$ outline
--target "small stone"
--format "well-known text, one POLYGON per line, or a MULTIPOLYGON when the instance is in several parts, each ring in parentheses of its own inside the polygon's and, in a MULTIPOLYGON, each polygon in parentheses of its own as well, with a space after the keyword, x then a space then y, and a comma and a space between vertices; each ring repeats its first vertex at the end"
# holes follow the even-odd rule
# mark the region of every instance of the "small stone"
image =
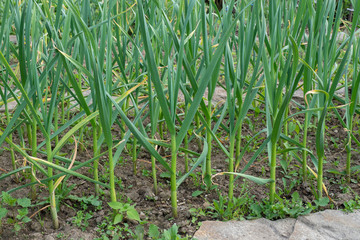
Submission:
POLYGON ((36 221, 32 221, 30 227, 34 232, 40 232, 41 230, 41 225, 40 223, 36 221))
POLYGON ((311 189, 308 183, 306 181, 304 184, 303 182, 304 192, 303 190, 304 194, 308 193, 312 193, 311 189))
POLYGON ((307 202, 305 203, 310 202, 312 201, 306 196, 303 196, 303 202, 307 202))
POLYGON ((169 199, 170 195, 170 192, 168 191, 163 191, 159 193, 159 197, 162 199, 169 199))
POLYGON ((103 218, 104 217, 100 217, 100 216, 95 219, 95 220, 97 224, 101 223, 103 218))
POLYGON ((52 229, 53 228, 53 224, 52 221, 44 221, 44 228, 47 229, 52 229))
POLYGON ((188 223, 188 221, 184 220, 185 221, 181 221, 178 225, 179 227, 186 226, 188 223))
POLYGON ((210 207, 210 203, 208 202, 204 202, 203 207, 203 208, 207 209, 206 208, 210 207))
POLYGON ((70 231, 72 227, 70 226, 71 225, 65 222, 62 226, 61 229, 63 232, 69 232, 70 231))
POLYGON ((29 239, 42 239, 42 234, 40 233, 35 233, 27 235, 29 236, 29 239))
POLYGON ((133 191, 131 192, 126 194, 127 197, 134 201, 134 200, 138 200, 139 199, 139 195, 137 191, 133 191))
POLYGON ((145 197, 149 199, 153 199, 155 196, 155 195, 151 189, 146 189, 145 193, 145 197))
POLYGON ((338 200, 344 202, 348 202, 348 201, 353 199, 352 195, 350 194, 345 194, 339 193, 341 194, 337 194, 337 196, 338 200))
POLYGON ((55 238, 50 235, 48 235, 44 237, 44 240, 55 240, 55 238))
POLYGON ((100 216, 104 216, 105 215, 105 211, 103 210, 102 210, 98 212, 99 217, 100 216))
POLYGON ((344 32, 338 32, 336 38, 337 41, 341 43, 346 40, 349 36, 344 32))
POLYGON ((171 227, 171 223, 168 221, 164 223, 164 228, 167 229, 171 227))
POLYGON ((140 218, 141 219, 145 219, 146 217, 145 213, 141 211, 139 214, 140 218))
POLYGON ((184 213, 184 217, 188 219, 191 217, 191 213, 189 211, 185 211, 184 213))
POLYGON ((154 224, 156 226, 160 226, 161 225, 160 221, 155 221, 151 224, 154 224))

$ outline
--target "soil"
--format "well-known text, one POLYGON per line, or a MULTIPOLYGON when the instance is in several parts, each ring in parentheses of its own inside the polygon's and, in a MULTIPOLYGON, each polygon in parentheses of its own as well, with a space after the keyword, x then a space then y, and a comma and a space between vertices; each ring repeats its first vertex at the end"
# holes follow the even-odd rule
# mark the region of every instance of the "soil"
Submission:
MULTIPOLYGON (((117 178, 116 184, 118 200, 123 202, 130 201, 135 207, 139 214, 146 232, 151 223, 162 229, 168 229, 174 224, 178 225, 180 235, 192 237, 202 221, 207 220, 215 220, 208 207, 212 205, 213 201, 219 199, 219 192, 225 197, 227 193, 228 176, 218 176, 212 179, 216 189, 205 191, 200 173, 186 179, 180 186, 178 190, 178 218, 174 219, 171 213, 169 178, 166 177, 165 170, 158 164, 157 176, 159 187, 159 193, 154 195, 151 173, 151 162, 150 155, 144 150, 139 148, 137 167, 137 174, 133 175, 133 166, 129 153, 124 152, 115 170, 117 178), (190 209, 202 209, 206 214, 192 214, 190 209), (191 195, 196 191, 203 191, 203 193, 195 197, 191 195)), ((75 183, 74 188, 67 193, 63 191, 64 195, 60 202, 60 209, 59 213, 60 227, 57 231, 53 229, 49 209, 42 209, 46 204, 30 207, 28 216, 33 220, 28 223, 22 225, 20 231, 16 233, 13 225, 3 220, 3 224, 0 228, 0 239, 90 239, 99 238, 105 233, 100 231, 100 224, 111 225, 107 219, 111 218, 112 211, 107 203, 110 199, 108 190, 104 189, 99 198, 102 202, 102 207, 98 208, 90 204, 84 205, 69 196, 86 197, 93 196, 95 191, 93 184, 82 179, 71 177, 65 181, 64 186, 68 188, 75 183), (87 226, 79 227, 74 223, 74 217, 81 211, 92 214, 87 226)), ((331 114, 326 123, 326 162, 324 166, 324 182, 332 202, 324 208, 344 208, 344 203, 354 198, 360 192, 359 179, 359 174, 353 175, 353 181, 347 185, 343 176, 326 171, 330 169, 344 171, 346 158, 345 144, 346 134, 339 121, 331 114)), ((288 198, 296 190, 299 194, 304 203, 315 201, 312 189, 316 188, 315 178, 310 175, 307 184, 301 184, 301 170, 300 163, 293 158, 286 173, 280 165, 281 153, 278 157, 277 178, 277 188, 283 189, 282 177, 297 179, 297 183, 290 192, 279 197, 288 198), (289 172, 296 173, 291 176, 289 172)), ((243 126, 243 136, 251 136, 264 128, 265 116, 261 113, 249 112, 249 119, 243 126)), ((267 153, 262 153, 248 170, 246 174, 265 178, 269 177, 269 171, 267 153)), ((227 159, 214 141, 212 151, 212 167, 216 173, 227 171, 227 159)), ((256 201, 268 198, 268 186, 246 181, 246 193, 256 201)), ((0 172, 5 173, 12 170, 10 152, 3 147, 9 147, 5 144, 0 150, 0 172)), ((29 182, 27 178, 21 176, 21 182, 17 183, 14 176, 0 180, 0 191, 7 191, 29 182)), ((135 232, 139 223, 125 218, 118 226, 123 230, 122 239, 131 239, 129 231, 135 232)), ((253 145, 245 155, 238 169, 242 169, 266 137, 263 133, 253 145)), ((76 160, 82 162, 91 158, 91 138, 87 138, 84 142, 85 150, 79 151, 76 160)), ((101 181, 107 182, 108 177, 106 170, 107 158, 103 156, 100 160, 101 181)), ((309 129, 308 145, 315 155, 315 127, 309 129)), ((42 201, 48 194, 45 187, 39 186, 38 198, 31 203, 34 205, 42 201)), ((23 188, 10 194, 16 198, 29 197, 29 188, 23 188)), ((242 195, 243 180, 237 179, 234 196, 242 195)), ((184 172, 184 155, 179 152, 178 165, 178 171, 184 172)), ((353 151, 352 166, 360 166, 359 152, 353 151)), ((84 167, 78 171, 87 176, 92 177, 90 167, 84 167)), ((61 152, 66 153, 72 152, 74 146, 69 144, 64 146, 61 152)), ((170 153, 166 148, 158 151, 170 161, 170 153)), ((291 132, 292 136, 302 141, 302 129, 299 133, 291 132)), ((18 166, 26 164, 20 155, 16 154, 18 166)), ((10 208, 8 216, 16 216, 18 208, 10 208)), ((198 152, 197 142, 193 140, 190 144, 192 150, 198 152)), ((225 134, 219 138, 228 148, 228 143, 225 134)), ((303 115, 297 115, 296 120, 302 123, 303 115)), ((114 128, 114 136, 119 135, 119 129, 114 128)), ((314 166, 309 159, 309 166, 315 171, 314 166)), ((242 144, 248 143, 244 137, 242 144)), ((355 134, 358 127, 355 123, 355 134)), ((18 141, 15 134, 14 141, 18 141)), ((353 142, 353 149, 357 148, 353 142)))

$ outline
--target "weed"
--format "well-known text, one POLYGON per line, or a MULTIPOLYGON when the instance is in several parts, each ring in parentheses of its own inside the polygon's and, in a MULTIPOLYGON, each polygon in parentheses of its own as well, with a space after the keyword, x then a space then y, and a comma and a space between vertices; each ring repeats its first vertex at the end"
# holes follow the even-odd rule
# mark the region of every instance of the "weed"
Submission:
POLYGON ((122 239, 133 239, 136 237, 132 230, 130 229, 128 224, 126 223, 118 224, 114 224, 111 220, 109 216, 105 216, 105 218, 98 227, 97 232, 99 232, 101 236, 101 238, 96 238, 93 240, 107 240, 111 239, 115 240, 122 239))
POLYGON ((192 217, 191 222, 193 224, 194 224, 199 221, 199 218, 204 217, 206 216, 206 212, 201 208, 190 208, 189 211, 192 217))
POLYGON ((245 215, 249 214, 249 209, 250 205, 254 202, 254 197, 250 197, 246 191, 245 193, 244 193, 238 197, 233 197, 230 201, 228 198, 224 197, 220 194, 219 195, 219 200, 214 200, 212 205, 208 206, 209 213, 213 218, 217 219, 226 220, 239 219, 243 220, 245 215))
POLYGON ((8 210, 4 207, 0 207, 0 227, 1 225, 1 220, 7 216, 7 224, 10 224, 14 226, 13 228, 16 234, 18 234, 22 227, 22 225, 31 221, 31 219, 27 216, 29 212, 28 208, 31 206, 31 200, 27 198, 21 198, 17 199, 12 197, 11 195, 6 192, 2 192, 2 203, 0 206, 3 205, 7 205, 10 207, 17 207, 20 209, 17 209, 17 214, 12 216, 8 216, 8 212, 8 210))
POLYGON ((146 169, 142 169, 142 175, 146 177, 150 177, 151 175, 151 171, 150 171, 146 169))
POLYGON ((272 205, 268 200, 263 200, 263 202, 259 204, 260 203, 254 203, 250 206, 251 212, 248 218, 254 218, 264 217, 271 220, 280 219, 284 218, 289 217, 295 218, 302 215, 306 215, 320 207, 326 206, 329 202, 329 198, 320 198, 319 200, 315 200, 315 206, 310 203, 304 204, 300 197, 298 192, 294 192, 291 196, 291 200, 287 199, 276 198, 279 200, 272 205))
POLYGON ((63 233, 58 233, 56 236, 56 238, 60 239, 64 239, 65 238, 65 234, 63 233))
POLYGON ((112 209, 116 210, 115 216, 114 217, 113 224, 117 224, 123 221, 124 217, 125 217, 132 220, 136 220, 137 222, 141 222, 139 215, 139 214, 135 208, 135 205, 131 205, 130 203, 112 202, 108 203, 108 204, 112 209))
POLYGON ((78 211, 76 216, 74 216, 72 221, 76 226, 81 228, 82 231, 85 231, 89 225, 89 221, 93 216, 91 212, 86 212, 86 213, 83 211, 78 211))
POLYGON ((178 233, 178 226, 175 224, 170 228, 167 230, 165 230, 161 233, 156 225, 151 224, 149 228, 149 235, 150 239, 169 240, 186 240, 190 238, 186 237, 182 238, 178 233))
POLYGON ((99 200, 98 197, 91 195, 87 197, 88 196, 79 197, 72 195, 71 195, 67 198, 78 202, 80 203, 80 205, 81 209, 86 210, 88 209, 88 205, 91 205, 95 207, 97 211, 102 209, 102 201, 99 200))
POLYGON ((344 207, 343 211, 348 212, 353 212, 355 210, 360 209, 360 197, 357 195, 355 198, 355 199, 350 200, 346 202, 344 202, 344 207))

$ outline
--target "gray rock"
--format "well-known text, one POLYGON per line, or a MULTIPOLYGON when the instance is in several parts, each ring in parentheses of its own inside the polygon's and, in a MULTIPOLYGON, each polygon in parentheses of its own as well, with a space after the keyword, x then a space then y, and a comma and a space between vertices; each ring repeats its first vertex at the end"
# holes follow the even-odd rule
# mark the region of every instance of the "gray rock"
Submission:
POLYGON ((16 45, 17 45, 17 41, 18 43, 16 35, 10 35, 9 38, 10 42, 11 42, 16 45))
POLYGON ((307 216, 299 217, 294 227, 294 230, 289 239, 294 240, 317 239, 322 240, 334 240, 338 239, 357 240, 360 238, 360 211, 348 214, 341 211, 331 210, 325 210, 327 211, 320 212, 307 216))
MULTIPOLYGON (((16 107, 17 105, 16 101, 10 101, 12 102, 8 102, 8 109, 9 111, 13 111, 16 107)), ((5 105, 0 105, 0 112, 5 112, 5 105)))
POLYGON ((344 32, 338 32, 336 36, 336 41, 341 43, 345 41, 349 36, 349 35, 344 32))
POLYGON ((203 222, 199 230, 195 233, 194 238, 201 240, 205 240, 226 239, 230 240, 234 239, 251 240, 258 240, 262 239, 271 240, 279 240, 283 239, 296 240, 314 239, 323 240, 348 239, 359 239, 360 233, 360 211, 349 214, 347 214, 341 211, 331 210, 328 210, 316 213, 306 216, 302 216, 297 219, 291 219, 291 218, 274 221, 263 219, 240 221, 220 222, 209 221, 203 222))
POLYGON ((258 220, 242 221, 217 222, 209 221, 203 222, 199 230, 195 233, 194 238, 201 240, 205 240, 226 239, 230 240, 234 239, 250 240, 265 239, 269 240, 276 239, 286 239, 291 234, 292 228, 296 220, 294 219, 285 219, 277 221, 272 221, 265 219, 256 219, 258 220))
MULTIPOLYGON (((227 93, 226 90, 221 87, 215 87, 215 88, 212 100, 212 104, 215 105, 219 104, 221 105, 225 102, 227 97, 227 93)), ((182 92, 180 90, 178 97, 178 101, 183 102, 185 101, 185 98, 182 92)), ((208 93, 208 89, 206 89, 203 96, 205 100, 205 104, 207 104, 208 93)))

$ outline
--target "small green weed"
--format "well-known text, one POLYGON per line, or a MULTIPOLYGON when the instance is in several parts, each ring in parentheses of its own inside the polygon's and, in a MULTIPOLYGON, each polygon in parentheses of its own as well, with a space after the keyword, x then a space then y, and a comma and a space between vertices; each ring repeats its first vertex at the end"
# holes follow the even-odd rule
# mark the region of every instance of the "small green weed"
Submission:
POLYGON ((360 197, 357 195, 355 198, 355 199, 350 200, 346 202, 344 202, 344 207, 343 211, 348 212, 353 212, 355 210, 360 209, 360 197))
POLYGON ((156 225, 151 224, 149 227, 149 231, 148 234, 150 239, 168 240, 186 240, 190 238, 186 237, 181 237, 178 233, 178 226, 175 224, 170 228, 167 230, 163 230, 162 234, 159 229, 156 225))
POLYGON ((251 215, 250 213, 249 218, 257 218, 264 217, 271 220, 280 219, 284 218, 289 217, 295 218, 302 215, 306 215, 320 207, 326 206, 329 202, 329 198, 320 198, 319 200, 315 200, 315 206, 310 203, 304 204, 300 197, 298 192, 294 192, 291 196, 291 199, 282 199, 278 198, 278 202, 272 204, 267 200, 263 200, 263 202, 259 204, 260 203, 254 203, 250 206, 251 210, 251 215))
POLYGON ((139 215, 139 214, 135 208, 135 205, 131 205, 130 203, 112 202, 108 203, 108 205, 113 209, 117 211, 114 218, 113 224, 116 224, 122 222, 124 218, 125 217, 129 219, 138 221, 139 222, 141 221, 139 215))
POLYGON ((101 238, 97 238, 93 240, 107 240, 111 239, 115 240, 122 239, 134 239, 135 235, 127 223, 118 224, 114 224, 110 217, 105 215, 105 219, 98 226, 97 232, 99 232, 101 236, 101 238))
POLYGON ((76 216, 73 217, 73 221, 72 221, 76 226, 81 228, 82 231, 85 231, 89 225, 89 220, 93 217, 92 212, 86 212, 86 213, 83 211, 78 211, 76 216))
POLYGON ((65 238, 65 234, 63 233, 58 233, 56 236, 56 238, 60 239, 64 239, 65 238))
POLYGON ((227 220, 239 219, 243 220, 245 215, 246 216, 249 212, 249 208, 250 206, 254 201, 253 197, 249 197, 247 193, 245 193, 239 197, 235 197, 230 201, 225 197, 223 197, 220 193, 219 196, 219 200, 215 200, 213 201, 213 205, 209 206, 208 208, 212 217, 216 219, 227 220))
MULTIPOLYGON (((190 208, 189 211, 192 217, 191 222, 193 224, 194 224, 199 221, 199 218, 204 217, 206 216, 206 212, 201 208, 190 208)), ((201 224, 200 222, 199 224, 201 224)))
POLYGON ((99 198, 92 195, 91 196, 87 196, 79 197, 72 195, 68 196, 68 199, 73 200, 79 202, 81 207, 83 210, 87 210, 89 205, 95 206, 96 210, 101 210, 102 206, 102 202, 99 198))
POLYGON ((1 198, 2 196, 0 211, 0 227, 1 225, 1 220, 7 216, 7 224, 11 224, 14 226, 14 230, 16 234, 18 234, 22 227, 22 225, 31 221, 31 219, 27 216, 29 212, 28 208, 31 206, 31 200, 27 198, 21 198, 17 199, 12 197, 11 195, 6 192, 2 192, 1 198), (17 209, 17 214, 12 216, 8 216, 8 212, 8 210, 3 206, 6 205, 10 207, 19 207, 19 209, 17 209))

